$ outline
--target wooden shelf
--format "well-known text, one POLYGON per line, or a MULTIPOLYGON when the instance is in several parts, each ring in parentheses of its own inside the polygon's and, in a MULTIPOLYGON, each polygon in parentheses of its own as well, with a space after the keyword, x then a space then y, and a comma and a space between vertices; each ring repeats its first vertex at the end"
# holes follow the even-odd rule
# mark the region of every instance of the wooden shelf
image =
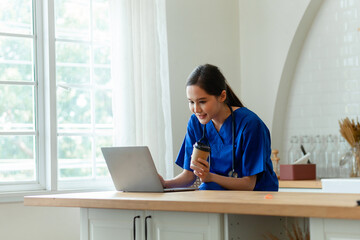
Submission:
POLYGON ((318 180, 279 180, 279 188, 306 188, 317 189, 321 189, 322 187, 322 185, 321 180, 317 179, 318 180))

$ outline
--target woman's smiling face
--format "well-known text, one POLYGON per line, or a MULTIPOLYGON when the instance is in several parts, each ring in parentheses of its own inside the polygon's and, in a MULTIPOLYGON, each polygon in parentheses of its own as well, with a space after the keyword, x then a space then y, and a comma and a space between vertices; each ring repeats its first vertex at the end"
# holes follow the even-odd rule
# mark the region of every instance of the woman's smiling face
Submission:
POLYGON ((224 103, 223 103, 226 98, 226 93, 225 93, 219 96, 210 95, 203 89, 196 85, 191 85, 186 88, 187 97, 189 102, 189 107, 190 111, 196 115, 198 119, 201 124, 207 124, 211 120, 215 118, 216 119, 224 103))

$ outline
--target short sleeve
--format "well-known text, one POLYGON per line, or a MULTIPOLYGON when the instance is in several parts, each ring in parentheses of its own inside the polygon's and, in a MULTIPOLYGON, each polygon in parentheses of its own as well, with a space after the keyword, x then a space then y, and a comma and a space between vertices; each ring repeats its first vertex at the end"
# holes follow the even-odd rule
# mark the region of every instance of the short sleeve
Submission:
POLYGON ((255 175, 262 172, 266 170, 266 162, 270 155, 270 135, 268 130, 264 123, 260 119, 256 118, 251 118, 247 123, 244 129, 242 137, 243 145, 242 143, 242 148, 243 153, 242 158, 242 168, 243 176, 250 176, 255 175))
POLYGON ((195 123, 193 115, 189 120, 187 128, 187 132, 186 134, 180 150, 178 154, 177 158, 175 162, 176 164, 184 169, 191 171, 194 171, 190 168, 191 154, 192 156, 193 146, 196 141, 196 133, 195 133, 198 128, 196 128, 195 123))

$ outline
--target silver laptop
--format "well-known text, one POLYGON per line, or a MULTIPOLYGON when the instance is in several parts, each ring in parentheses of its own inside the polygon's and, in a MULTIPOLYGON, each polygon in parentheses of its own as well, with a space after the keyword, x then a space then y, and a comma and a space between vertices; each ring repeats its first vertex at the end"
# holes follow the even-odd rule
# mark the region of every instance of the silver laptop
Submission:
POLYGON ((115 187, 117 191, 136 192, 163 192, 184 191, 195 190, 195 188, 170 188, 164 189, 162 185, 148 147, 146 146, 132 146, 130 147, 102 147, 101 149, 115 187))

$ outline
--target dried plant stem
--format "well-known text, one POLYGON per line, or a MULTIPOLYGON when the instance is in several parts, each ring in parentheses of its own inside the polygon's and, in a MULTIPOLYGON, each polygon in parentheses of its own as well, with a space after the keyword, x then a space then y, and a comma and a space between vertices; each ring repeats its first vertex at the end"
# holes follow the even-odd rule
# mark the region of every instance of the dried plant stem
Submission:
POLYGON ((345 118, 345 119, 339 121, 340 128, 340 132, 341 134, 350 145, 352 147, 354 147, 356 143, 360 142, 360 125, 358 121, 356 122, 352 119, 350 122, 349 118, 345 118))
MULTIPOLYGON (((310 240, 310 233, 308 229, 308 228, 301 230, 300 226, 296 223, 291 225, 291 229, 290 229, 286 227, 286 234, 289 240, 310 240)), ((266 240, 267 239, 274 240, 279 240, 279 238, 275 236, 271 233, 269 233, 264 236, 266 240)))
POLYGON ((264 235, 265 239, 275 240, 279 240, 279 238, 275 236, 271 233, 264 235))
POLYGON ((359 173, 360 167, 360 146, 358 145, 355 150, 355 161, 357 165, 357 173, 359 173))

